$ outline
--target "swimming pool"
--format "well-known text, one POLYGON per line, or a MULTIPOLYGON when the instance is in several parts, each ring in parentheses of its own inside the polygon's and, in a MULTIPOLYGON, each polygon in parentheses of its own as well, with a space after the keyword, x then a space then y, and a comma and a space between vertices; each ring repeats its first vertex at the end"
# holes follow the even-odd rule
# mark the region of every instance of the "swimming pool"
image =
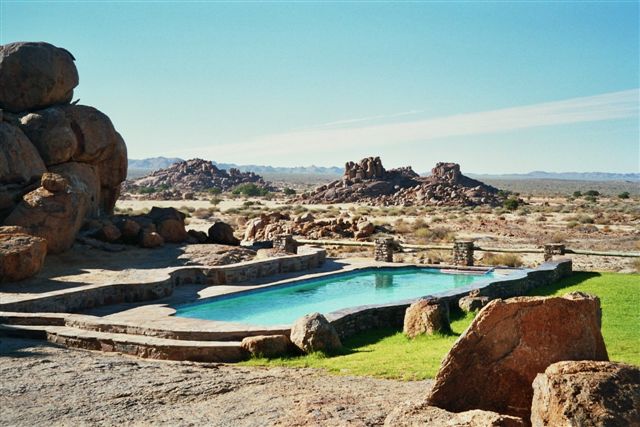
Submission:
POLYGON ((351 307, 394 303, 480 284, 486 284, 497 276, 493 271, 482 274, 445 273, 438 269, 413 267, 401 268, 367 269, 297 282, 291 284, 271 287, 218 297, 195 303, 183 304, 176 307, 176 316, 181 317, 244 323, 258 325, 288 325, 303 315, 314 312, 327 313, 351 307))

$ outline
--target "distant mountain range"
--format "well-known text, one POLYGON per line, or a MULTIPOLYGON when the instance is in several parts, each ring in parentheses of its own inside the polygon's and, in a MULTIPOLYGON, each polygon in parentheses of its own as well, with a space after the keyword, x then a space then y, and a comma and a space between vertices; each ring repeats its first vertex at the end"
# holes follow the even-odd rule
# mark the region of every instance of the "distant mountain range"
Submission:
MULTIPOLYGON (((325 175, 341 175, 343 172, 343 168, 335 167, 322 167, 318 166, 278 167, 259 165, 239 165, 231 163, 220 163, 213 161, 211 162, 218 168, 227 170, 231 168, 235 168, 243 172, 253 172, 259 174, 302 174, 325 175)), ((177 162, 183 161, 183 159, 175 158, 156 157, 145 159, 129 159, 129 169, 141 169, 154 170, 166 168, 177 162)))
POLYGON ((640 173, 617 173, 595 172, 556 172, 534 171, 523 174, 475 174, 469 173, 468 176, 478 179, 499 179, 522 180, 540 179, 559 180, 590 181, 640 181, 640 173))
MULTIPOLYGON (((468 173, 467 176, 480 180, 487 179, 529 180, 534 179, 567 180, 590 181, 625 181, 640 182, 640 173, 617 173, 595 172, 556 172, 534 171, 529 173, 517 174, 478 174, 468 173)), ((339 167, 302 166, 292 167, 278 167, 259 165, 239 165, 231 163, 220 163, 213 161, 212 163, 221 169, 236 168, 243 172, 253 172, 259 174, 298 174, 321 175, 343 175, 343 168, 339 167)), ((184 160, 179 158, 156 157, 144 159, 129 159, 129 168, 149 171, 166 168, 175 163, 184 160)))

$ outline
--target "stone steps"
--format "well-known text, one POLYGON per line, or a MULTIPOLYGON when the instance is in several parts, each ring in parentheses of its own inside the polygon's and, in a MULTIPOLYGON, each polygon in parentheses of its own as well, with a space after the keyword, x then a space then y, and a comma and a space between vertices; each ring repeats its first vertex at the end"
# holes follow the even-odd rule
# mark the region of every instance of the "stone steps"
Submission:
POLYGON ((116 352, 144 358, 204 362, 236 362, 247 358, 248 354, 240 345, 240 341, 204 341, 178 340, 138 335, 111 333, 87 330, 64 326, 5 325, 0 325, 0 335, 29 338, 45 338, 50 342, 68 347, 109 352, 116 352))

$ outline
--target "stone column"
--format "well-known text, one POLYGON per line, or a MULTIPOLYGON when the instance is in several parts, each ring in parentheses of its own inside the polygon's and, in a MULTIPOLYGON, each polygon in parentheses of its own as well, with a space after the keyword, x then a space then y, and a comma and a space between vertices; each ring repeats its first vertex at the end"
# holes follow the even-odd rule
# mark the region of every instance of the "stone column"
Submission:
POLYGON ((544 245, 544 261, 551 261, 554 255, 565 255, 565 245, 560 243, 549 243, 544 245))
POLYGON ((274 249, 276 249, 290 253, 297 253, 297 244, 292 235, 290 234, 282 234, 276 235, 273 239, 273 245, 274 249))
POLYGON ((394 247, 394 243, 393 238, 380 238, 375 240, 374 253, 374 258, 376 261, 389 262, 393 262, 394 247))
POLYGON ((474 242, 466 240, 458 240, 454 242, 453 251, 453 261, 455 265, 470 266, 474 266, 474 242))

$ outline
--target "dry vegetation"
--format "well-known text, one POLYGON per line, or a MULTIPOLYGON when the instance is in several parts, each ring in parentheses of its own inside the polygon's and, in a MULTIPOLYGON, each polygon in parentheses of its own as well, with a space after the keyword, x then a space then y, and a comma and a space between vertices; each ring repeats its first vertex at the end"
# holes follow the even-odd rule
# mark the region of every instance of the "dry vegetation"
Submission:
MULTIPOLYGON (((117 211, 130 214, 143 213, 153 205, 174 206, 186 214, 189 227, 205 231, 214 220, 223 220, 235 227, 240 238, 247 221, 262 214, 276 212, 286 213, 294 217, 310 211, 316 219, 344 217, 354 221, 365 219, 376 225, 376 233, 367 240, 386 235, 391 236, 404 243, 445 245, 458 238, 474 239, 477 246, 491 248, 539 248, 545 243, 565 243, 569 248, 586 250, 640 252, 640 197, 632 194, 627 199, 615 195, 601 196, 600 191, 584 186, 580 190, 553 196, 546 195, 549 189, 544 188, 537 194, 519 195, 520 203, 504 207, 477 206, 473 207, 385 206, 378 207, 353 204, 321 205, 301 205, 291 203, 294 195, 286 196, 281 193, 272 193, 264 197, 247 197, 231 194, 212 195, 205 193, 196 196, 195 200, 161 201, 125 200, 118 202, 117 211)), ((579 268, 624 271, 639 270, 640 260, 631 258, 573 257, 579 268)), ((541 255, 522 255, 485 253, 477 253, 477 262, 489 265, 532 265, 540 262, 541 255)), ((426 263, 450 262, 450 252, 433 250, 428 251, 408 251, 397 256, 399 261, 426 263)), ((371 256, 371 247, 339 247, 328 247, 329 256, 371 256)), ((288 182, 288 188, 304 188, 304 181, 288 182)), ((610 183, 602 183, 611 194, 621 190, 610 183)))

